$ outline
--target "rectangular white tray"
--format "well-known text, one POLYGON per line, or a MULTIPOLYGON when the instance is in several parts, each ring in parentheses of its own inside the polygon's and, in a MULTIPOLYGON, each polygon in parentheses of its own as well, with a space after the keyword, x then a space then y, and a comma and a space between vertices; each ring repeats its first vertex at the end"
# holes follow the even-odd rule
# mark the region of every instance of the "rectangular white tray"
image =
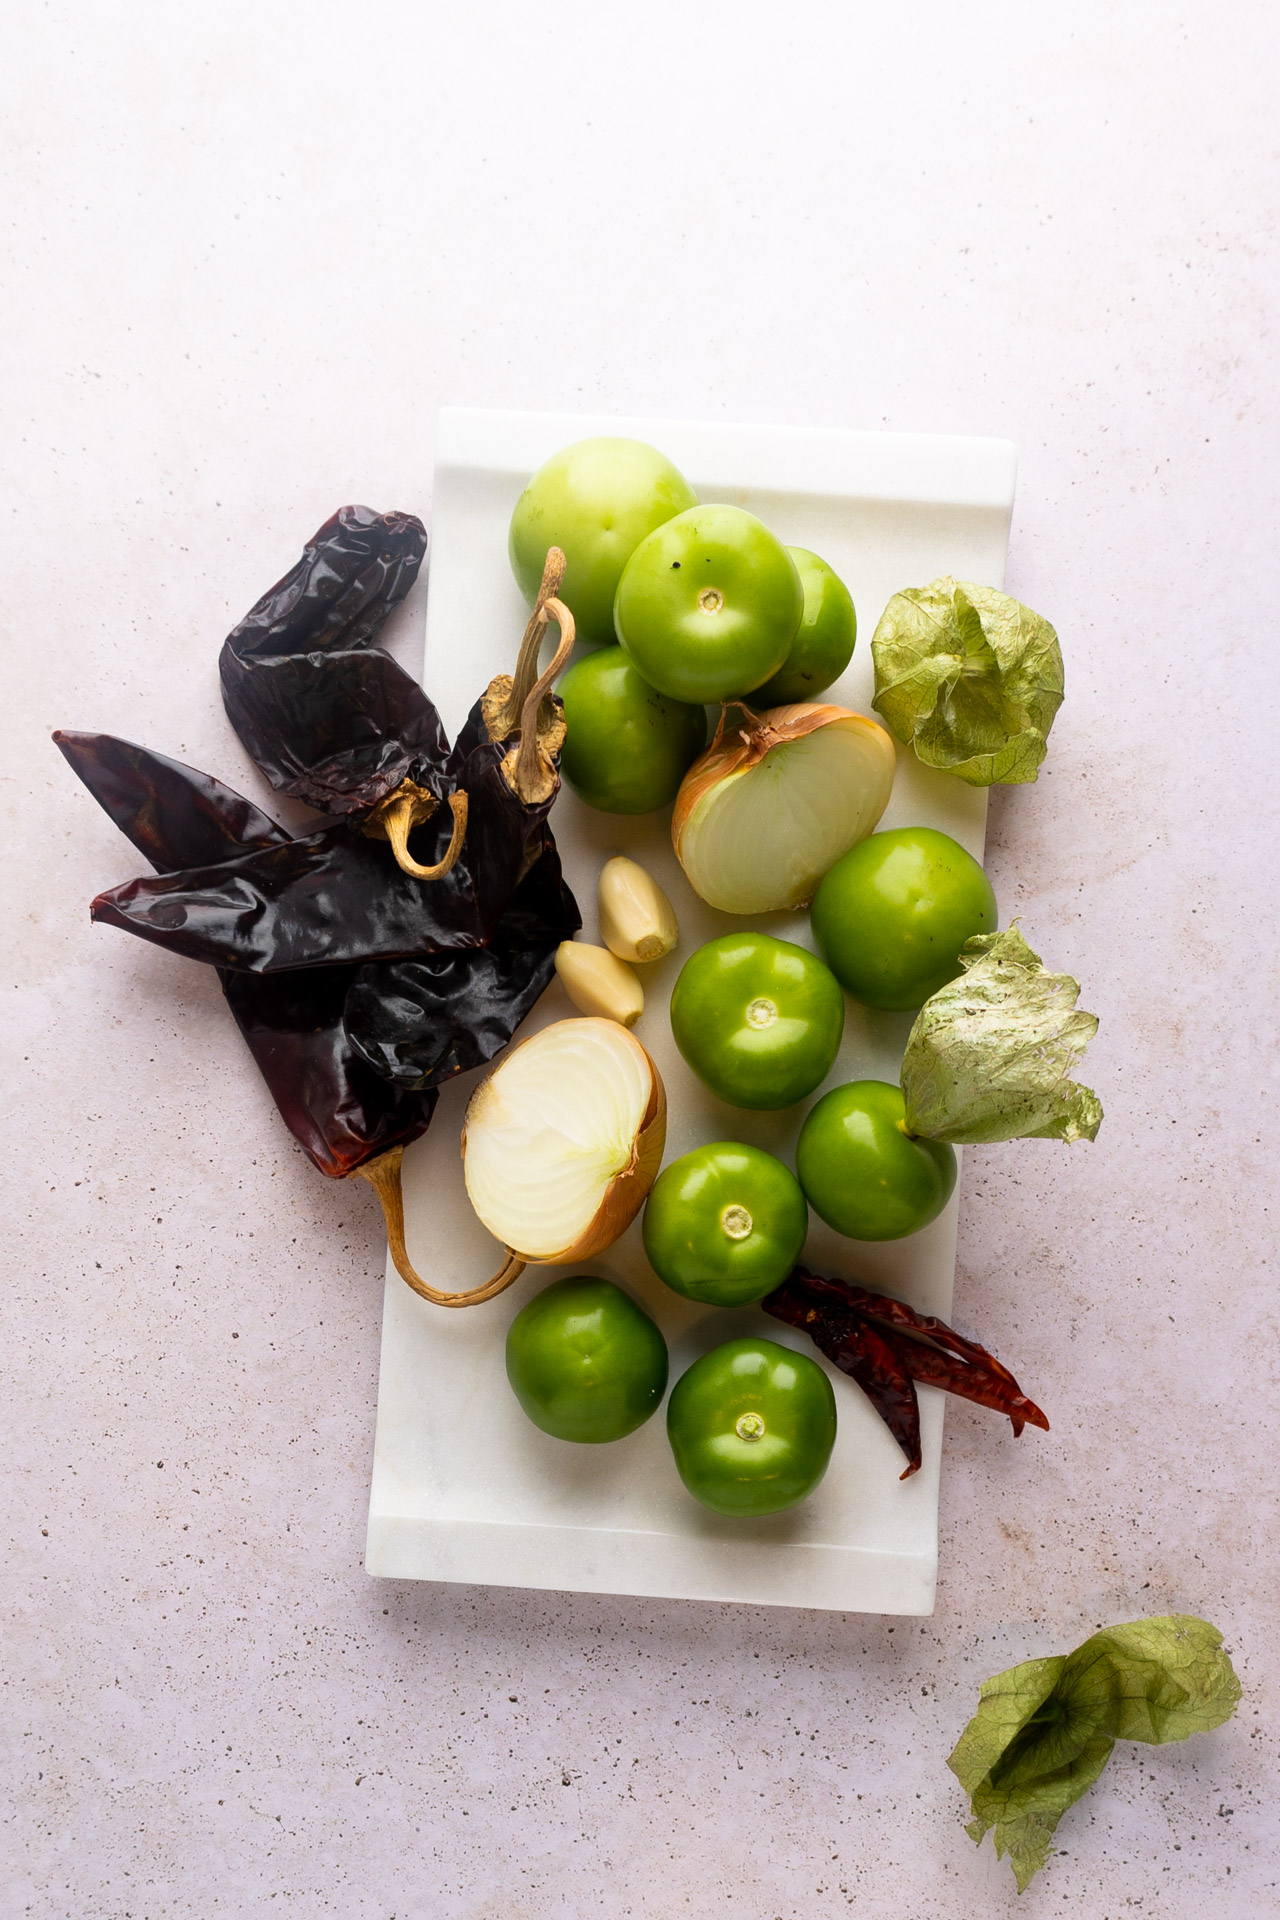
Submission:
MULTIPOLYGON (((923 1470, 903 1483, 899 1448, 857 1387, 834 1373, 840 1424, 831 1467, 817 1492, 793 1511, 752 1522, 723 1519, 696 1505, 677 1480, 660 1413, 637 1433, 608 1447, 569 1446, 540 1433, 521 1412, 505 1380, 503 1342, 511 1317, 561 1270, 536 1267, 493 1303, 454 1314, 422 1302, 388 1265, 366 1568, 372 1575, 918 1615, 933 1610, 943 1395, 922 1387, 923 1470)), ((947 574, 1001 587, 1013 498, 1016 449, 1004 441, 448 409, 439 415, 424 680, 452 737, 492 674, 510 669, 527 613, 506 561, 507 525, 526 478, 556 449, 591 434, 619 434, 651 441, 676 462, 703 500, 734 502, 760 515, 784 541, 819 551, 850 585, 860 634, 851 667, 829 697, 871 712, 870 636, 891 593, 947 574)), ((791 1159, 804 1107, 776 1115, 733 1110, 711 1096, 684 1065, 670 1037, 667 1000, 682 961, 705 940, 741 924, 694 897, 671 852, 668 813, 633 820, 590 811, 565 787, 551 817, 588 940, 595 940, 595 880, 605 857, 622 851, 645 863, 669 892, 682 928, 678 952, 644 974, 646 1009, 637 1031, 659 1066, 669 1095, 668 1160, 709 1139, 743 1139, 791 1159)), ((475 1073, 445 1090, 431 1130, 404 1158, 409 1256, 436 1284, 463 1289, 494 1272, 502 1252, 475 1220, 466 1201, 457 1142, 475 1073)), ((810 1265, 892 1292, 931 1313, 949 1314, 954 1270, 956 1200, 930 1228, 899 1243, 852 1244, 816 1223, 805 1253, 810 1265)), ((626 1286, 659 1323, 671 1349, 672 1381, 701 1350, 751 1330, 814 1353, 806 1338, 754 1311, 730 1314, 679 1300, 647 1268, 637 1225, 589 1269, 626 1286)), ((926 824, 948 832, 981 858, 987 796, 902 754, 885 825, 926 824)), ((896 1078, 910 1015, 873 1014, 848 1003, 845 1039, 827 1086, 858 1077, 896 1078)), ((524 1031, 574 1012, 554 983, 524 1031)), ((752 923, 811 946, 804 913, 752 923)))

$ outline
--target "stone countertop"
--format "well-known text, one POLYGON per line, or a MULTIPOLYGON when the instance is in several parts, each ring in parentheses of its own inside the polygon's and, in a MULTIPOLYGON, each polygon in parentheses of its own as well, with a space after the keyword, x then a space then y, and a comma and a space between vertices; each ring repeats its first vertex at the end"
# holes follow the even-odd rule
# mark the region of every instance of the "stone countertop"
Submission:
MULTIPOLYGON (((24 56, 5 72, 11 290, 7 311, 4 816, 10 849, 6 1370, 4 1910, 42 1920, 333 1914, 348 1920, 537 1920, 580 1915, 950 1920, 1015 1911, 1009 1869, 969 1842, 947 1756, 987 1674, 1138 1614, 1191 1610, 1222 1628, 1246 1689, 1236 1720, 1179 1748, 1121 1747, 1017 1914, 1246 1920, 1277 1910, 1274 1278, 1276 682, 1274 118, 1264 5, 1075 9, 1070 24, 997 1, 971 18, 932 1, 870 23, 840 8, 654 8, 612 24, 595 9, 256 7, 174 10, 143 0, 127 22, 60 5, 22 8, 24 56), (990 1414, 956 1403, 947 1414, 938 1612, 921 1622, 371 1581, 361 1566, 377 1367, 384 1242, 371 1193, 321 1181, 277 1121, 206 971, 87 923, 87 899, 140 865, 47 743, 54 725, 123 732, 266 797, 220 712, 216 644, 339 500, 429 512, 434 411, 441 402, 1008 435, 1023 449, 1008 587, 1059 625, 1069 690, 1040 782, 993 795, 988 863, 1002 907, 1103 1020, 1085 1073, 1108 1109, 1096 1146, 1014 1143, 966 1155, 955 1317, 1010 1361, 1054 1424, 1015 1443, 990 1414)), ((402 658, 421 648, 421 586, 394 622, 402 658)))

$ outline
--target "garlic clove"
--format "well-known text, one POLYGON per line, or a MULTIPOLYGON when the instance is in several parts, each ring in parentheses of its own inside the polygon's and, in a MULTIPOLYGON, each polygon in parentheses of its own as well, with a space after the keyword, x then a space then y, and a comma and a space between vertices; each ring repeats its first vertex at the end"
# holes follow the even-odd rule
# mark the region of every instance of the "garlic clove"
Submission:
POLYGON ((603 948, 581 942, 567 941, 560 944, 555 956, 556 971, 571 1001, 582 1013, 612 1019, 627 1028, 632 1027, 644 1010, 644 995, 640 982, 629 966, 603 948))
POLYGON ((611 953, 625 962, 653 963, 674 949, 679 939, 678 923, 667 896, 644 868, 629 858, 617 855, 606 862, 598 881, 598 915, 601 937, 611 953))

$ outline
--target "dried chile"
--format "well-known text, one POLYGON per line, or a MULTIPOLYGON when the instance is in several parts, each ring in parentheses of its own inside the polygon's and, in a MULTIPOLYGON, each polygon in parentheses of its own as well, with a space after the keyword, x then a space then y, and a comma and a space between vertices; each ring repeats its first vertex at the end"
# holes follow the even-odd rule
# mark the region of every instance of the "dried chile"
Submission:
MULTIPOLYGON (((288 1127, 321 1173, 343 1178, 372 1157, 417 1138, 428 1125, 435 1102, 386 1081, 349 1045, 342 1022, 346 995, 358 969, 348 966, 313 969, 304 975, 267 978, 219 969, 219 979, 234 1017, 288 1127)), ((211 777, 127 741, 101 734, 61 731, 53 736, 67 761, 115 823, 162 874, 197 858, 210 861, 256 847, 288 845, 288 835, 250 802, 211 777)))
POLYGON ((934 1316, 920 1314, 901 1301, 834 1278, 825 1278, 797 1266, 783 1284, 761 1302, 762 1309, 777 1319, 808 1332, 820 1350, 864 1389, 908 1458, 903 1480, 919 1470, 922 1459, 916 1382, 934 1385, 1008 1416, 1016 1437, 1029 1424, 1048 1431, 1047 1417, 1022 1392, 1012 1374, 987 1351, 934 1316))
POLYGON ((447 743, 436 710, 418 683, 382 650, 370 648, 389 613, 411 588, 427 549, 425 528, 413 515, 345 505, 329 518, 308 542, 298 563, 260 599, 224 642, 219 665, 225 710, 249 754, 276 788, 332 816, 365 809, 385 799, 415 766, 438 770, 447 755, 447 743))
MULTIPOLYGON (((515 676, 497 676, 462 730, 457 749, 446 754, 440 730, 431 760, 420 757, 390 793, 371 807, 310 835, 255 849, 237 859, 133 881, 97 897, 92 915, 179 953, 217 966, 267 974, 358 960, 409 958, 488 945, 512 896, 545 846, 546 818, 559 787, 558 758, 564 735, 563 709, 550 688, 573 648, 573 618, 552 591, 563 574, 564 555, 552 548, 541 594, 525 632, 515 676), (552 620, 561 632, 551 666, 538 675, 539 644, 552 620), (441 793, 447 796, 452 823, 438 806, 441 793)), ((341 670, 329 683, 336 728, 341 723, 344 682, 341 670)), ((320 653, 310 656, 319 674, 347 656, 320 653)))
MULTIPOLYGON (((330 1177, 360 1176, 373 1185, 382 1203, 395 1264, 412 1288, 439 1305, 464 1306, 492 1297, 508 1280, 502 1277, 462 1294, 447 1294, 429 1286, 413 1270, 405 1248, 400 1172, 404 1146, 426 1131, 449 1060, 466 1046, 459 1007, 469 1010, 476 1023, 466 1064, 481 1064, 506 1044, 542 989, 536 983, 559 942, 581 924, 548 830, 545 847, 496 932, 499 952, 513 954, 522 940, 535 959, 494 967, 485 949, 441 957, 454 971, 459 1005, 441 1005, 435 1031, 423 1020, 414 1038, 421 1052, 433 1051, 440 1070, 408 1085, 405 1075, 386 1077, 350 1039, 344 1023, 349 993, 359 979, 367 1018, 374 1020, 385 967, 349 963, 267 975, 219 967, 218 974, 227 1002, 286 1123, 319 1170, 330 1177)), ((113 736, 62 731, 53 737, 71 766, 116 824, 160 873, 194 859, 210 864, 246 849, 287 846, 289 836, 254 805, 209 776, 113 736)))
POLYGON ((545 849, 515 892, 487 948, 457 953, 439 953, 423 959, 374 964, 360 968, 347 994, 344 1018, 347 1035, 356 1052, 384 1076, 412 1089, 439 1087, 458 1074, 491 1060, 503 1047, 554 977, 556 948, 581 927, 581 916, 563 877, 558 854, 548 832, 545 849))

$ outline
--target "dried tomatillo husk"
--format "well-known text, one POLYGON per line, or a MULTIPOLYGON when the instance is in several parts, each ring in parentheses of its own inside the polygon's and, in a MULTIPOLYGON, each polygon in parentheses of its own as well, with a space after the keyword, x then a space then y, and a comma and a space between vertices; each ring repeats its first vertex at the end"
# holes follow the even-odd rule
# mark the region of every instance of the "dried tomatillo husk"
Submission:
POLYGON ((409 592, 426 550, 426 530, 414 516, 350 506, 339 509, 313 536, 296 566, 261 599, 224 642, 220 662, 224 704, 230 721, 253 759, 276 788, 328 814, 346 814, 382 803, 406 778, 441 799, 448 743, 435 708, 419 684, 386 653, 370 646, 391 610, 409 592))
POLYGON ((1163 1745, 1221 1726, 1236 1710, 1242 1691, 1217 1629, 1196 1616, 1174 1615, 1133 1621, 1098 1631, 1069 1655, 1028 1660, 981 1683, 979 1707, 946 1762, 968 1794, 973 1818, 966 1830, 977 1844, 992 1827, 997 1858, 1008 1856, 1020 1893, 1046 1861, 1059 1819, 1099 1778, 1118 1738, 1163 1745))
POLYGON ((1019 1138, 1095 1139, 1104 1114, 1096 1094, 1068 1077, 1097 1030, 1098 1018, 1075 1007, 1081 987, 1070 975, 1047 973, 1014 922, 1006 932, 974 936, 959 952, 963 973, 924 1003, 908 1038, 900 1075, 907 1132, 959 1145, 1019 1138))
POLYGON ((563 878, 559 856, 548 834, 545 848, 512 897, 487 948, 366 966, 358 970, 347 994, 344 1021, 350 1044, 376 1071, 403 1086, 419 1089, 443 1085, 457 1074, 488 1062, 506 1045, 551 980, 558 945, 581 926, 581 915, 563 878))
MULTIPOLYGON (((429 1123, 435 1100, 381 1079, 348 1043, 342 1022, 346 995, 357 970, 352 967, 328 967, 271 978, 219 968, 219 978, 232 1013, 287 1125, 321 1173, 343 1178, 370 1159, 420 1136, 429 1123)), ((194 859, 213 860, 246 848, 289 845, 286 833, 248 801, 208 776, 126 741, 105 735, 62 731, 53 737, 70 765, 119 828, 161 873, 194 859)))
POLYGON ((1012 1374, 987 1351, 934 1316, 920 1314, 905 1303, 836 1278, 826 1278, 796 1266, 785 1282, 759 1304, 772 1316, 808 1332, 823 1353, 863 1388, 908 1458, 903 1480, 916 1472, 921 1464, 919 1414, 914 1382, 928 1383, 1007 1415, 1016 1437, 1028 1423, 1048 1431, 1047 1417, 1022 1392, 1012 1374))
POLYGON ((1047 736, 1064 693, 1063 662, 1055 630, 1044 618, 998 590, 945 576, 922 588, 901 591, 890 599, 871 642, 876 688, 873 704, 897 738, 927 765, 947 771, 976 786, 1034 781, 1046 751, 1047 736))

